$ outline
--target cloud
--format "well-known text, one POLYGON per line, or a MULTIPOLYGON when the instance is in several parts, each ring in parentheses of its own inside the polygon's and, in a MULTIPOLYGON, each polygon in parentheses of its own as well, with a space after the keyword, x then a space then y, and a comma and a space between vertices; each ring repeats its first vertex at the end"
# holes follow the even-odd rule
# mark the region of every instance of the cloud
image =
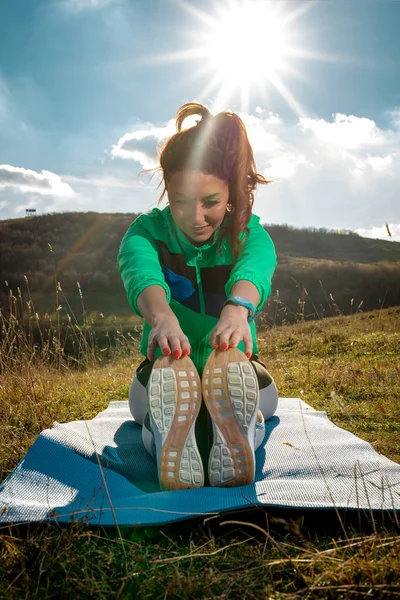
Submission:
MULTIPOLYGON (((400 204, 397 199, 400 186, 400 122, 398 109, 390 112, 390 124, 385 128, 379 127, 374 120, 362 115, 333 114, 331 119, 303 117, 291 122, 258 106, 253 114, 240 114, 245 124, 254 153, 258 171, 274 181, 273 185, 258 187, 256 194, 255 211, 264 223, 287 223, 300 227, 312 226, 336 229, 350 229, 375 233, 382 232, 381 222, 400 223, 400 204)), ((163 126, 147 123, 122 136, 109 153, 115 158, 131 159, 144 168, 153 167, 157 162, 156 146, 164 139, 175 132, 174 121, 169 121, 163 126)))
POLYGON ((126 159, 134 160, 140 164, 144 169, 151 168, 157 166, 158 160, 157 150, 162 142, 175 132, 173 119, 163 127, 157 127, 147 123, 147 129, 140 129, 126 134, 120 138, 116 144, 112 146, 111 152, 111 156, 126 159))
POLYGON ((303 154, 297 154, 288 152, 270 159, 267 166, 264 171, 265 175, 273 180, 276 178, 281 180, 293 177, 300 166, 305 166, 315 168, 314 164, 307 159, 303 154))
POLYGON ((0 189, 13 188, 24 193, 35 193, 41 195, 47 195, 71 198, 74 196, 74 191, 69 184, 63 182, 60 176, 49 171, 43 170, 39 173, 32 170, 3 164, 5 165, 0 165, 0 189))
POLYGON ((396 108, 390 111, 387 111, 389 115, 391 122, 396 129, 400 129, 400 107, 396 107, 396 108))
POLYGON ((337 113, 334 117, 334 122, 328 122, 323 119, 300 118, 299 125, 304 132, 311 131, 317 140, 323 144, 348 149, 356 149, 361 147, 376 146, 381 144, 385 141, 384 132, 378 128, 373 120, 367 118, 337 113))
POLYGON ((332 120, 303 118, 294 123, 287 122, 273 115, 258 111, 257 116, 252 116, 246 123, 250 141, 254 149, 257 167, 267 178, 275 180, 278 185, 259 186, 256 195, 255 210, 265 223, 282 222, 301 227, 311 226, 371 231, 375 233, 375 227, 380 227, 382 222, 400 223, 400 204, 397 199, 400 186, 400 121, 393 118, 388 128, 381 128, 371 119, 361 116, 337 114, 332 116, 332 120))
POLYGON ((142 187, 144 184, 131 178, 127 179, 124 173, 118 176, 109 174, 107 175, 90 175, 83 177, 79 177, 71 175, 64 175, 63 178, 66 182, 74 184, 74 187, 87 189, 92 188, 97 189, 101 188, 110 189, 132 189, 136 187, 142 187))
POLYGON ((367 164, 371 166, 373 170, 381 172, 389 169, 393 163, 394 158, 395 154, 392 155, 382 156, 369 156, 365 159, 367 164))
POLYGON ((390 237, 387 230, 386 224, 385 224, 367 229, 356 229, 355 231, 360 235, 364 237, 372 238, 377 239, 391 240, 400 242, 400 223, 395 224, 393 223, 388 224, 391 235, 390 237))
POLYGON ((110 161, 110 163, 83 176, 63 175, 63 180, 71 184, 76 192, 78 198, 84 199, 86 206, 85 210, 92 210, 100 212, 123 212, 127 213, 140 212, 145 212, 157 206, 158 198, 161 192, 156 189, 158 181, 155 177, 151 179, 151 175, 138 177, 137 173, 133 173, 131 165, 124 162, 121 169, 115 161, 110 161))
POLYGON ((59 6, 66 12, 79 12, 85 10, 96 9, 104 7, 116 1, 114 0, 60 0, 59 6))
POLYGON ((35 194, 22 193, 15 189, 11 189, 7 194, 8 204, 7 208, 3 208, 0 202, 0 218, 19 218, 25 216, 26 209, 35 209, 37 216, 54 212, 75 211, 81 211, 96 210, 94 197, 89 200, 86 197, 75 193, 72 204, 70 198, 35 194))
MULTIPOLYGON (((151 168, 158 165, 158 151, 164 141, 176 132, 175 125, 175 120, 171 119, 163 126, 156 126, 150 123, 146 123, 145 128, 141 128, 125 134, 113 145, 110 153, 112 157, 133 160, 137 162, 144 168, 151 168)), ((270 147, 278 142, 276 134, 258 126, 261 121, 261 119, 252 115, 241 115, 249 131, 254 125, 257 130, 252 142, 253 151, 261 150, 266 147, 270 147)), ((281 123, 279 116, 269 112, 263 122, 272 127, 281 123)), ((185 121, 185 127, 189 127, 194 125, 197 119, 194 117, 188 117, 185 121)))

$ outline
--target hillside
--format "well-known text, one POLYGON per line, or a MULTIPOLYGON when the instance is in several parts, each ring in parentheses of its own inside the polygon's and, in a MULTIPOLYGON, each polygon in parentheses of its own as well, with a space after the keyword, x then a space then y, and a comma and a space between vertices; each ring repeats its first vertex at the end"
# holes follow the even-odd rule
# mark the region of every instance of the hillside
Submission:
MULTIPOLYGON (((118 272, 116 259, 120 241, 136 214, 101 214, 93 213, 61 213, 29 218, 0 221, 0 308, 7 311, 9 290, 26 289, 25 276, 34 295, 36 310, 51 311, 55 308, 55 282, 59 280, 63 291, 74 307, 80 304, 77 281, 81 286, 90 308, 107 313, 129 314, 130 310, 118 272)), ((400 243, 363 238, 353 233, 335 233, 324 230, 298 229, 286 226, 266 225, 275 244, 279 264, 273 280, 273 293, 269 302, 268 315, 274 322, 293 321, 303 312, 304 317, 332 315, 342 312, 354 312, 359 305, 365 310, 400 304, 400 243)))
POLYGON ((265 225, 267 230, 276 243, 279 254, 304 258, 329 259, 339 261, 361 263, 374 263, 384 261, 400 261, 400 243, 396 242, 362 237, 353 232, 338 233, 324 229, 306 228, 300 229, 279 225, 265 225))

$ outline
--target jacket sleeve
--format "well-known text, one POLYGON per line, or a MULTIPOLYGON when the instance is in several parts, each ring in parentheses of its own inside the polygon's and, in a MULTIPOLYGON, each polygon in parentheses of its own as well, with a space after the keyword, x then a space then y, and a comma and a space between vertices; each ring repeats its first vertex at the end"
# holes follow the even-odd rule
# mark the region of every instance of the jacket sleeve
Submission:
POLYGON ((134 312, 143 318, 137 304, 138 297, 145 288, 151 285, 160 285, 165 291, 168 304, 171 302, 171 296, 170 289, 165 280, 160 263, 156 244, 153 237, 142 224, 141 217, 138 217, 130 227, 123 238, 121 244, 118 256, 119 272, 122 278, 129 302, 134 312))
POLYGON ((256 310, 261 310, 265 302, 271 293, 271 285, 272 279, 277 263, 277 259, 274 245, 269 235, 261 224, 259 216, 253 215, 248 225, 249 231, 248 237, 243 243, 243 248, 233 268, 229 279, 225 286, 225 291, 228 298, 231 294, 231 290, 236 282, 242 280, 248 280, 256 286, 260 295, 260 300, 256 310))

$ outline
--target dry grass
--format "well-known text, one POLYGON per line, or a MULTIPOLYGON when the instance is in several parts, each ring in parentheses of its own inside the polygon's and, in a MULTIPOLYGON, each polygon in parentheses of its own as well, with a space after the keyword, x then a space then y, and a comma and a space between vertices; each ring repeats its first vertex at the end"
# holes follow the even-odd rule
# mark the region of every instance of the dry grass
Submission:
MULTIPOLYGON (((82 525, 16 528, 2 527, 0 558, 0 598, 218 598, 222 599, 267 598, 285 599, 306 598, 400 598, 400 541, 398 524, 390 520, 344 522, 343 527, 334 517, 329 523, 326 514, 259 510, 226 514, 214 519, 196 520, 157 529, 90 530, 82 525)), ((260 333, 260 355, 275 378, 281 396, 300 396, 317 409, 326 411, 333 422, 371 442, 376 450, 396 461, 400 461, 399 321, 400 309, 392 309, 279 327, 260 333)), ((113 400, 126 399, 133 372, 141 358, 132 340, 121 341, 117 351, 102 352, 87 334, 84 321, 75 328, 84 352, 82 361, 71 363, 62 352, 57 320, 53 322, 49 344, 42 347, 22 338, 17 316, 11 324, 3 318, 3 341, 0 367, 3 374, 0 384, 0 466, 2 480, 29 449, 38 434, 53 423, 93 417, 113 400)))
POLYGON ((343 317, 338 317, 312 322, 303 322, 270 330, 260 342, 260 352, 275 379, 281 396, 300 396, 318 410, 325 410, 334 423, 349 430, 373 444, 375 450, 400 463, 400 307, 385 310, 343 317))

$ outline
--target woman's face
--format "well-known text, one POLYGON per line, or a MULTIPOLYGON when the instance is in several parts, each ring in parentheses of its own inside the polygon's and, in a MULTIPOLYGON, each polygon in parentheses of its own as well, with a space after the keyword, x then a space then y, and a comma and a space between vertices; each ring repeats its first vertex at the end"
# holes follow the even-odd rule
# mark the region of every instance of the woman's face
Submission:
POLYGON ((224 218, 229 197, 228 183, 213 175, 207 174, 200 171, 190 169, 173 173, 169 178, 166 187, 172 216, 176 224, 184 233, 191 243, 199 246, 205 244, 222 222, 224 218))

